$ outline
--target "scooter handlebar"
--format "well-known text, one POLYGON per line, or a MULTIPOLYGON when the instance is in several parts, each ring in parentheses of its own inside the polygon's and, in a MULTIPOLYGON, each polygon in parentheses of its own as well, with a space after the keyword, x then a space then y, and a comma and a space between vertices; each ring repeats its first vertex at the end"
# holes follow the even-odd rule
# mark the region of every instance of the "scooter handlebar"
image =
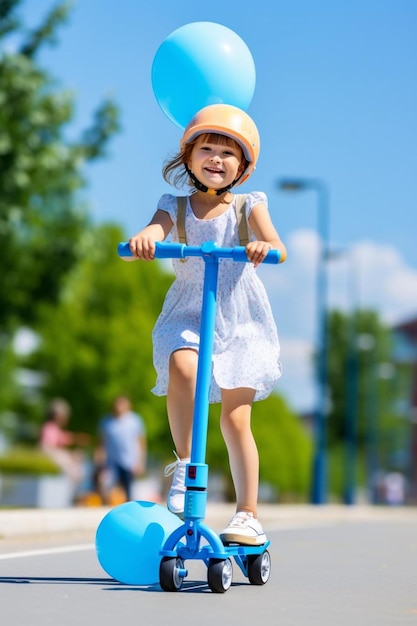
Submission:
MULTIPOLYGON (((230 248, 224 248, 218 247, 212 242, 207 242, 200 246, 190 246, 178 243, 156 242, 155 257, 160 259, 167 258, 204 257, 230 258, 237 262, 249 262, 244 246, 238 246, 230 248)), ((271 264, 278 264, 280 260, 281 254, 279 250, 270 250, 262 263, 271 264)), ((121 242, 118 246, 118 253, 120 257, 133 257, 128 242, 121 242)))

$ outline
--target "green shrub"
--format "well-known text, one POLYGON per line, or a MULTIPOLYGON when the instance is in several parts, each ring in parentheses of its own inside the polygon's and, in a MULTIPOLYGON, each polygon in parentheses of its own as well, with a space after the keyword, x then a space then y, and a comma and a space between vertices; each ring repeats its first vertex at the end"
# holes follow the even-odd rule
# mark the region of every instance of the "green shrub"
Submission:
POLYGON ((9 450, 0 456, 0 473, 27 475, 56 475, 61 473, 60 468, 44 453, 38 449, 21 447, 9 450))

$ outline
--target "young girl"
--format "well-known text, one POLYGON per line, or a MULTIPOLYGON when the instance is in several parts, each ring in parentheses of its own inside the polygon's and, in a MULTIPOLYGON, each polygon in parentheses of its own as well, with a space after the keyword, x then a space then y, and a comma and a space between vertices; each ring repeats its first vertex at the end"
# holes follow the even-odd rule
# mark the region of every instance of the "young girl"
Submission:
MULTIPOLYGON (((279 344, 277 333, 266 291, 256 272, 256 268, 271 249, 280 249, 282 262, 287 253, 271 221, 264 192, 252 192, 246 196, 245 214, 251 239, 245 249, 250 263, 238 263, 228 259, 220 259, 210 402, 222 402, 220 425, 227 448, 237 501, 236 513, 220 535, 224 543, 234 542, 259 546, 267 541, 257 517, 259 458, 251 427, 251 409, 253 401, 263 399, 269 395, 280 375, 279 344)), ((259 136, 255 124, 244 111, 229 105, 219 104, 206 107, 198 112, 185 130, 178 155, 166 164, 163 173, 164 179, 178 187, 187 182, 194 190, 186 199, 185 230, 188 245, 198 246, 207 241, 215 241, 219 247, 239 246, 236 200, 230 189, 248 179, 255 168, 259 152, 259 136)), ((166 475, 173 473, 173 481, 168 497, 168 508, 179 516, 184 512, 185 466, 190 461, 193 409, 195 392, 204 270, 204 260, 194 257, 184 260, 173 260, 176 279, 167 294, 164 305, 153 331, 154 363, 157 373, 157 381, 153 392, 157 395, 166 395, 169 424, 176 450, 176 461, 166 468, 166 475)), ((165 193, 160 199, 157 210, 149 224, 129 241, 133 259, 154 260, 155 242, 164 240, 170 234, 173 241, 179 241, 177 197, 165 193)))

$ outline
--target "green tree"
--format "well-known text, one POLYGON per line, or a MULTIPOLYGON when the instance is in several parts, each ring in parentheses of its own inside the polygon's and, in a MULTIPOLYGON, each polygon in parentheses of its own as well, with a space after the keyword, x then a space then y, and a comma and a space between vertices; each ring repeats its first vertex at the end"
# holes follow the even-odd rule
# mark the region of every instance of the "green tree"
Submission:
POLYGON ((329 444, 342 442, 346 434, 347 409, 351 406, 357 413, 357 420, 360 438, 362 442, 365 434, 366 415, 368 408, 370 394, 376 397, 383 392, 384 384, 382 380, 378 381, 378 373, 377 369, 379 365, 389 363, 392 359, 392 335, 390 329, 384 325, 375 311, 362 310, 349 315, 336 310, 330 313, 329 320, 329 335, 328 376, 330 396, 330 411, 328 423, 329 444))
POLYGON ((64 134, 74 115, 73 99, 69 94, 59 90, 51 77, 38 65, 37 56, 43 46, 55 41, 57 29, 68 17, 70 6, 67 2, 61 2, 53 8, 38 28, 26 34, 16 15, 20 0, 0 0, 0 264, 2 276, 2 287, 0 291, 0 326, 3 330, 24 324, 32 325, 37 316, 37 302, 55 302, 59 296, 61 280, 79 259, 80 249, 77 244, 83 231, 88 225, 88 216, 78 193, 84 187, 83 166, 87 162, 103 156, 108 141, 118 129, 118 115, 116 107, 111 101, 103 101, 98 107, 91 125, 76 142, 69 143, 64 134), (12 34, 19 43, 15 52, 7 51, 7 39, 12 34))
POLYGON ((60 301, 54 305, 43 303, 39 314, 40 322, 37 329, 42 340, 39 350, 32 355, 30 361, 31 368, 47 372, 47 380, 43 392, 46 397, 62 395, 70 402, 73 410, 72 427, 95 433, 99 418, 108 411, 115 396, 125 392, 131 397, 135 407, 145 418, 150 443, 156 451, 161 441, 170 442, 166 418, 165 400, 154 396, 150 391, 155 382, 152 355, 152 328, 161 309, 164 296, 172 280, 172 275, 166 272, 159 263, 126 263, 117 257, 117 245, 124 237, 120 227, 107 224, 91 229, 81 241, 82 259, 65 280, 62 286, 60 301))
POLYGON ((328 371, 330 406, 328 425, 328 442, 330 450, 330 475, 333 494, 341 495, 348 467, 345 463, 354 464, 355 482, 367 482, 371 484, 378 472, 405 468, 398 465, 407 453, 407 438, 409 434, 409 422, 405 418, 401 402, 409 393, 409 369, 400 367, 394 363, 393 342, 393 332, 380 319, 376 311, 360 310, 349 315, 335 310, 329 315, 329 366, 328 371))

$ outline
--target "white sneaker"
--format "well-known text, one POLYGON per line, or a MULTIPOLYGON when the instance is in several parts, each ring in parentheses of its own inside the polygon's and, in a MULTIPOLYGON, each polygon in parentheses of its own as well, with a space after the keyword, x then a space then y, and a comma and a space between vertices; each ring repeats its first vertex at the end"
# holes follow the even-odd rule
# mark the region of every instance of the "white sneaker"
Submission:
POLYGON ((174 450, 174 453, 177 460, 165 467, 164 475, 167 477, 173 474, 172 484, 168 494, 167 503, 168 510, 177 515, 182 515, 184 512, 184 505, 186 488, 185 485, 185 473, 186 465, 190 462, 190 458, 180 459, 174 450))
POLYGON ((224 544, 235 543, 246 545, 261 545, 266 543, 267 539, 265 534, 259 521, 255 518, 251 512, 243 511, 239 511, 233 516, 228 525, 220 534, 220 538, 224 544))

